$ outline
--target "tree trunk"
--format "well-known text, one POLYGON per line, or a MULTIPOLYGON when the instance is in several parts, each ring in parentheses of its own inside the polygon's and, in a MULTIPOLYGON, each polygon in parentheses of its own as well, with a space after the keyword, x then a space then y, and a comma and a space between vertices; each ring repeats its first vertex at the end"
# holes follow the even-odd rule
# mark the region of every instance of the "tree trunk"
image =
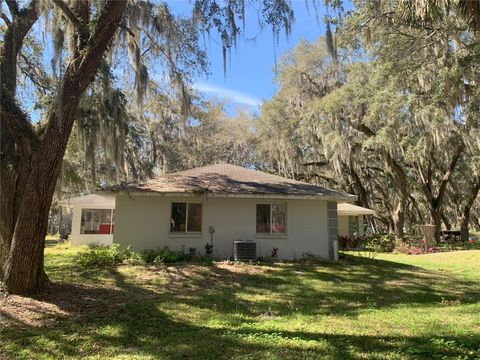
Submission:
POLYGON ((0 165, 1 173, 0 182, 0 279, 4 279, 7 260, 11 245, 15 224, 22 198, 29 169, 29 161, 32 149, 36 143, 27 118, 15 102, 15 98, 17 79, 17 59, 25 37, 38 18, 37 1, 33 0, 29 5, 20 10, 14 1, 8 3, 12 19, 11 23, 7 24, 7 28, 4 34, 0 57, 0 101, 1 111, 0 134, 1 138, 0 143, 1 156, 0 165), (23 138, 19 134, 27 134, 31 136, 23 138), (14 126, 6 126, 9 122, 14 126))
POLYGON ((441 215, 441 217, 443 222, 445 226, 446 230, 451 230, 452 227, 450 222, 447 217, 443 212, 441 215))
MULTIPOLYGON (((381 153, 392 173, 393 178, 399 190, 399 197, 396 208, 392 216, 394 231, 396 238, 403 241, 405 236, 404 232, 405 216, 407 201, 409 195, 408 190, 408 181, 406 173, 402 167, 401 163, 395 159, 391 153, 387 149, 383 149, 381 153)), ((375 132, 362 122, 358 122, 354 123, 350 122, 352 126, 370 138, 376 136, 375 132)))
MULTIPOLYGON (((434 195, 433 184, 433 178, 432 161, 428 162, 426 173, 423 172, 420 164, 417 164, 418 172, 420 176, 422 190, 426 198, 429 207, 432 223, 436 226, 435 233, 435 240, 437 244, 440 242, 441 220, 441 208, 445 199, 446 195, 447 186, 458 163, 462 155, 466 145, 463 143, 463 139, 459 138, 459 142, 453 154, 448 167, 441 180, 438 187, 438 192, 436 196, 434 195)), ((433 160, 434 152, 434 148, 432 144, 431 151, 431 157, 433 160)))
POLYGON ((50 147, 50 153, 44 153, 32 168, 25 191, 21 208, 17 220, 9 255, 5 269, 5 285, 8 292, 18 294, 27 294, 38 289, 42 284, 44 242, 46 234, 49 210, 55 187, 55 183, 61 161, 63 157, 63 150, 56 144, 50 147), (51 151, 59 151, 55 156, 51 156, 51 151))
POLYGON ((60 242, 64 237, 63 220, 63 213, 62 208, 60 205, 58 208, 58 233, 60 237, 60 242))
POLYGON ((404 229, 405 223, 405 206, 402 199, 401 198, 393 214, 392 221, 393 219, 393 229, 395 236, 397 240, 401 240, 403 241, 405 237, 404 229))
POLYGON ((405 237, 404 229, 405 223, 405 216, 407 205, 409 195, 407 187, 408 186, 407 177, 404 170, 398 163, 390 154, 386 153, 385 156, 388 164, 392 172, 393 177, 397 186, 399 190, 399 196, 395 211, 394 212, 392 217, 394 225, 394 230, 395 236, 397 240, 404 241, 405 237))
POLYGON ((432 207, 430 210, 431 219, 434 226, 435 225, 434 235, 435 241, 438 245, 440 241, 441 226, 442 222, 440 213, 438 209, 432 207))
MULTIPOLYGON (((73 125, 80 98, 90 83, 108 45, 118 27, 120 19, 123 13, 126 1, 111 0, 106 2, 100 12, 93 35, 89 39, 85 47, 78 52, 79 56, 72 59, 65 72, 64 78, 53 108, 49 113, 48 123, 42 140, 32 155, 23 196, 16 220, 8 258, 5 267, 4 282, 6 290, 11 293, 22 294, 27 294, 38 290, 41 284, 43 275, 43 257, 44 245, 48 221, 48 214, 64 154, 73 125)), ((14 119, 7 116, 7 125, 11 133, 15 132, 17 124, 14 119)), ((16 143, 22 145, 22 141, 28 139, 25 134, 17 132, 16 143)), ((2 116, 7 113, 2 102, 2 116)))
POLYGON ((477 231, 480 231, 480 219, 476 217, 473 217, 473 221, 475 228, 476 226, 477 231))
POLYGON ((469 229, 470 217, 471 209, 480 191, 480 175, 476 180, 469 194, 470 194, 464 207, 463 206, 463 210, 460 223, 461 239, 463 241, 469 241, 469 229))
POLYGON ((1 174, 0 179, 0 280, 2 280, 4 275, 4 269, 9 252, 14 229, 16 215, 15 204, 15 181, 18 164, 18 160, 14 148, 15 145, 12 138, 7 134, 7 130, 2 122, 0 125, 0 131, 1 139, 0 144, 2 157, 0 161, 1 174))

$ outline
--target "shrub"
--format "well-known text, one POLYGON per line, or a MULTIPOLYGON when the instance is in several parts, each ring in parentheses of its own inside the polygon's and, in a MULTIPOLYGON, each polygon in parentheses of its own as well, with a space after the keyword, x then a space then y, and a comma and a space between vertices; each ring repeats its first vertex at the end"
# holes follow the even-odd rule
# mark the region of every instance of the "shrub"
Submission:
POLYGON ((339 244, 339 248, 344 250, 355 249, 360 249, 372 252, 392 252, 395 247, 395 239, 394 235, 390 234, 372 234, 363 237, 359 237, 351 238, 348 236, 339 236, 338 239, 339 244))
POLYGON ((88 250, 80 253, 76 256, 75 261, 81 266, 87 268, 105 266, 113 266, 125 262, 132 265, 140 265, 149 264, 160 265, 166 263, 170 263, 191 260, 195 252, 191 248, 187 254, 184 249, 177 251, 172 250, 167 247, 152 249, 146 249, 138 252, 132 251, 130 246, 121 250, 118 244, 114 244, 109 246, 90 245, 88 250))
POLYGON ((345 236, 342 235, 338 236, 339 248, 342 249, 353 249, 358 247, 358 238, 350 238, 349 236, 345 236))
POLYGON ((165 263, 170 263, 177 262, 181 260, 187 260, 183 251, 178 252, 171 250, 166 246, 162 248, 153 249, 149 249, 140 251, 140 255, 146 264, 153 264, 157 265, 165 263))
POLYGON ((133 265, 141 265, 145 264, 144 260, 139 252, 134 252, 132 251, 127 255, 125 260, 128 264, 133 265))
POLYGON ((394 250, 397 252, 407 254, 408 252, 409 247, 404 241, 398 240, 395 243, 395 245, 394 250))
MULTIPOLYGON (((399 240, 395 244, 395 251, 400 253, 412 255, 416 255, 421 254, 425 252, 424 248, 423 248, 419 246, 413 246, 409 245, 404 242, 399 240)), ((434 248, 431 248, 429 252, 434 252, 434 248)))
POLYGON ((159 251, 156 249, 144 249, 139 252, 139 254, 144 264, 152 264, 158 256, 159 251))
POLYGON ((365 236, 362 241, 366 250, 377 252, 392 252, 395 247, 395 236, 392 234, 370 234, 372 235, 365 236))
POLYGON ((90 245, 88 250, 84 252, 79 253, 75 258, 75 262, 82 266, 87 268, 99 266, 108 266, 115 265, 120 263, 124 260, 125 256, 125 252, 120 249, 118 244, 114 244, 110 246, 98 245, 90 245))

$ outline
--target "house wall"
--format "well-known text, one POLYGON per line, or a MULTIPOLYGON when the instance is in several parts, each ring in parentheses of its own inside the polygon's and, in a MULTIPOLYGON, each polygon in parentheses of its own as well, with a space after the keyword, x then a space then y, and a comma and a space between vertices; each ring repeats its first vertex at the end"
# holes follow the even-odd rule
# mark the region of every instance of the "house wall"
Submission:
POLYGON ((273 247, 279 247, 278 256, 282 259, 301 258, 303 254, 308 253, 325 258, 329 258, 328 230, 327 225, 327 202, 315 200, 274 200, 227 198, 186 197, 138 196, 117 195, 116 205, 114 242, 124 246, 132 245, 135 250, 167 246, 177 250, 184 246, 188 252, 188 247, 196 247, 198 253, 204 254, 204 245, 210 241, 209 226, 214 226, 215 232, 213 236, 214 254, 217 258, 230 258, 233 254, 233 240, 255 240, 257 245, 257 256, 269 257, 273 247), (196 201, 203 203, 202 226, 202 235, 170 234, 171 202, 196 201), (256 235, 256 203, 287 202, 287 235, 256 235))
POLYGON ((352 237, 352 231, 358 234, 358 236, 362 236, 364 235, 363 222, 363 215, 355 216, 339 215, 338 218, 338 224, 339 232, 338 232, 340 236, 347 236, 352 237), (356 228, 351 228, 351 224, 349 218, 353 218, 356 222, 357 224, 356 228))
POLYGON ((337 202, 327 202, 327 217, 328 231, 329 253, 329 259, 337 261, 338 259, 338 223, 337 202))
POLYGON ((87 205, 78 205, 72 206, 72 225, 70 237, 70 241, 72 246, 77 246, 90 244, 107 245, 111 245, 113 242, 113 234, 80 234, 81 218, 82 208, 91 209, 112 209, 115 207, 108 207, 104 205, 96 205, 89 204, 87 205))
POLYGON ((349 216, 341 215, 339 215, 338 218, 338 232, 339 236, 349 236, 349 216))

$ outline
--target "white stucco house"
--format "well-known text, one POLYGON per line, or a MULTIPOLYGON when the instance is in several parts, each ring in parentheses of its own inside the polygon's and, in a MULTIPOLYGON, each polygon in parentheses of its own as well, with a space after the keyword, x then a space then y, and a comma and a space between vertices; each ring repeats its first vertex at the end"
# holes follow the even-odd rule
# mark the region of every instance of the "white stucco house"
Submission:
MULTIPOLYGON (((273 248, 278 248, 278 258, 283 259, 297 259, 305 255, 313 255, 327 259, 335 259, 334 243, 339 233, 337 203, 352 202, 357 198, 353 195, 229 164, 218 164, 155 177, 142 183, 132 183, 116 185, 99 191, 102 196, 114 197, 115 217, 115 228, 113 232, 113 210, 110 218, 112 226, 113 241, 123 246, 131 246, 136 250, 168 246, 172 249, 193 248, 203 255, 206 243, 213 243, 213 255, 218 258, 232 258, 234 240, 251 240, 255 242, 257 256, 270 257, 273 248)), ((86 224, 87 220, 77 216, 72 232, 79 227, 80 220, 86 224)), ((89 228, 100 229, 99 225, 85 225, 89 228)))
POLYGON ((111 245, 113 241, 115 208, 115 196, 92 194, 76 197, 60 201, 60 205, 64 206, 70 209, 72 213, 72 224, 71 233, 69 238, 73 246, 83 245, 93 243, 101 245, 111 245))

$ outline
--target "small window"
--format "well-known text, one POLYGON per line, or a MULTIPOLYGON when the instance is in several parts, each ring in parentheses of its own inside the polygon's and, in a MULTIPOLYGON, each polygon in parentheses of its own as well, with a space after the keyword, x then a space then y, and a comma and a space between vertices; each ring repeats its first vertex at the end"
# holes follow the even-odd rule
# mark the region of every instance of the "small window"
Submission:
POLYGON ((171 232, 180 232, 178 233, 187 232, 201 232, 202 214, 202 204, 200 203, 172 202, 171 209, 171 232))
POLYGON ((109 234, 113 234, 114 226, 114 209, 82 209, 81 218, 80 234, 101 234, 105 235, 109 234))
POLYGON ((286 234, 286 203, 273 203, 271 204, 257 204, 256 211, 256 233, 273 234, 286 234))

